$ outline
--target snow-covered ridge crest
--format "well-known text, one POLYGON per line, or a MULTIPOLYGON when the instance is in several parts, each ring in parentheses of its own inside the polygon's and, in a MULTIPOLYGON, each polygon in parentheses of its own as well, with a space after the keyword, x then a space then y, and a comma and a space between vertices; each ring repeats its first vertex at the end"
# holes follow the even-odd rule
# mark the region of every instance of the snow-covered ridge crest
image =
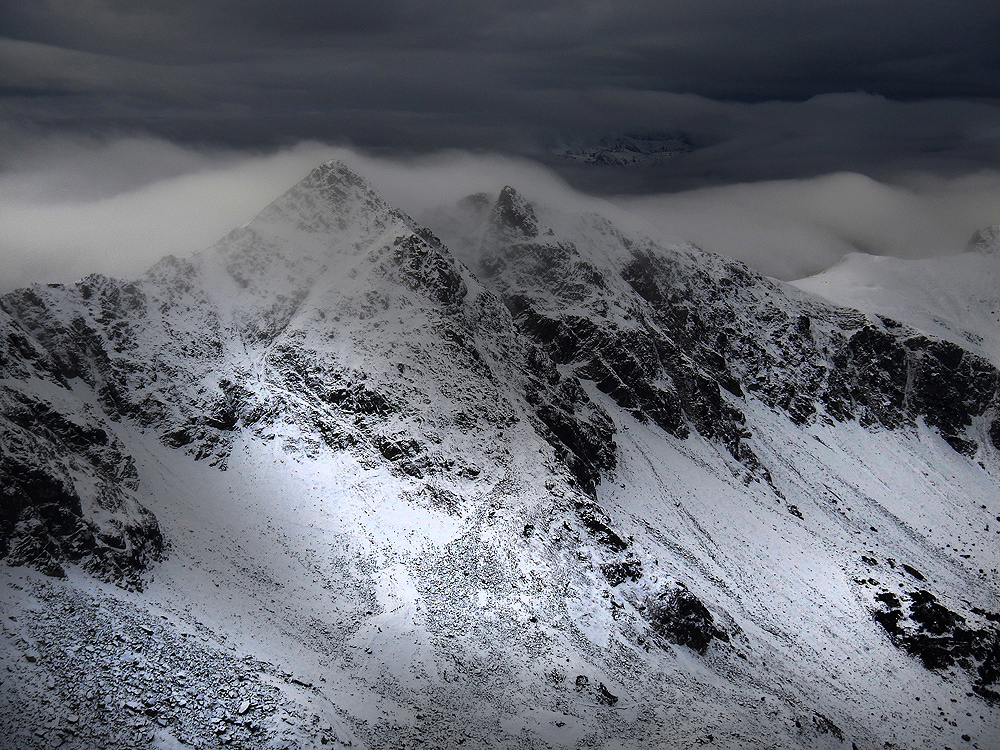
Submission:
MULTIPOLYGON (((92 568, 103 575, 132 577, 162 547, 154 522, 145 511, 111 512, 137 502, 128 454, 107 423, 125 419, 157 432, 162 442, 224 468, 236 430, 299 404, 272 387, 285 381, 275 352, 265 364, 266 350, 283 351, 282 340, 336 327, 362 339, 372 337, 347 323, 330 326, 339 311, 364 319, 384 314, 389 304, 416 303, 455 312, 467 290, 458 268, 434 236, 377 196, 363 180, 338 161, 319 166, 246 226, 233 231, 216 246, 189 259, 166 257, 139 279, 127 282, 94 275, 74 285, 37 286, 5 296, 1 323, 8 345, 0 375, 13 379, 3 414, 13 422, 5 432, 4 473, 15 478, 6 487, 18 497, 3 537, 23 539, 14 558, 56 571, 62 563, 97 554, 92 568), (17 514, 61 502, 70 497, 86 521, 105 519, 87 533, 92 542, 74 552, 57 540, 66 524, 52 526, 42 518, 25 520, 17 514), (86 458, 91 476, 75 474, 59 464, 71 449, 124 462, 124 468, 86 458), (92 425, 76 443, 69 442, 68 426, 53 436, 42 424, 92 425), (124 533, 134 519, 136 530, 152 529, 152 548, 124 533), (91 436, 116 448, 100 453, 86 445, 91 436), (25 417, 25 405, 52 418, 25 417), (131 557, 119 561, 118 543, 131 557)), ((347 394, 366 374, 322 351, 342 382, 331 389, 347 394)))
POLYGON ((298 275, 313 279, 331 264, 343 263, 378 244, 383 244, 403 234, 416 232, 419 228, 412 219, 388 204, 370 188, 366 181, 337 159, 316 167, 302 180, 275 200, 246 225, 233 231, 215 246, 215 251, 223 256, 229 273, 244 287, 254 278, 280 283, 282 270, 286 266, 298 275))
POLYGON ((870 314, 902 322, 933 337, 951 342, 965 350, 989 359, 995 366, 1000 366, 1000 337, 997 332, 1000 321, 1000 227, 994 226, 979 230, 971 239, 964 253, 954 255, 914 260, 854 253, 847 256, 836 266, 816 276, 795 282, 797 287, 841 305, 856 308, 870 314))

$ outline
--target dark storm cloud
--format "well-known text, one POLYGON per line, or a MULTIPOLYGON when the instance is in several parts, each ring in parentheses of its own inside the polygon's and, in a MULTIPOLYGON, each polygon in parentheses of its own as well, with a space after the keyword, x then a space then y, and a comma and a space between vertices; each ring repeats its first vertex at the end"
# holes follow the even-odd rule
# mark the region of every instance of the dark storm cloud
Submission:
POLYGON ((617 201, 643 213, 665 232, 692 239, 785 278, 818 270, 852 249, 916 256, 958 251, 972 230, 1000 219, 1000 7, 996 0, 666 0, 654 2, 563 0, 480 3, 463 0, 285 0, 0 0, 0 287, 99 270, 132 275, 166 252, 191 252, 240 224, 324 157, 344 155, 407 211, 427 209, 421 201, 454 200, 462 191, 499 190, 498 178, 553 199, 565 193, 555 176, 536 167, 542 161, 574 186, 605 194, 647 194, 617 201), (684 136, 695 148, 659 167, 636 168, 575 164, 557 157, 562 149, 594 146, 605 135, 645 132, 684 136))
MULTIPOLYGON (((991 102, 952 100, 897 101, 864 93, 819 95, 803 102, 772 101, 749 103, 712 101, 701 97, 660 94, 635 95, 631 92, 603 92, 590 99, 645 123, 660 123, 660 128, 691 134, 697 148, 672 160, 662 169, 635 170, 589 165, 564 165, 559 169, 572 182, 588 189, 609 192, 651 192, 716 184, 819 175, 839 171, 860 172, 879 179, 897 180, 908 172, 929 170, 948 177, 1000 165, 1000 107, 991 102), (657 112, 669 113, 657 121, 657 112)), ((581 113, 580 121, 594 134, 609 124, 581 113)), ((627 117, 621 116, 611 127, 620 132, 628 128, 627 117)))
POLYGON ((383 152, 426 151, 444 147, 494 150, 545 157, 561 144, 596 139, 606 133, 652 130, 685 132, 700 148, 663 172, 608 173, 559 166, 576 183, 632 190, 821 173, 833 169, 905 168, 909 160, 949 169, 964 163, 1000 163, 1000 7, 993 1, 855 0, 733 2, 724 0, 654 2, 554 1, 489 4, 448 0, 298 1, 88 0, 0 1, 0 120, 14 135, 59 129, 94 134, 148 133, 178 142, 266 148, 315 137, 383 152), (835 104, 822 94, 868 91, 835 104))
POLYGON ((302 49, 351 50, 372 64, 398 51, 424 50, 448 54, 450 59, 491 68, 512 85, 592 87, 606 85, 748 99, 804 97, 829 91, 865 89, 891 96, 997 96, 999 9, 990 0, 957 0, 945 3, 922 0, 827 0, 821 1, 761 0, 751 3, 711 0, 659 2, 561 1, 488 4, 441 0, 435 2, 294 0, 277 4, 263 0, 150 0, 140 3, 117 0, 6 0, 0 8, 0 25, 5 37, 134 61, 179 63, 251 59, 281 51, 291 58, 302 49))

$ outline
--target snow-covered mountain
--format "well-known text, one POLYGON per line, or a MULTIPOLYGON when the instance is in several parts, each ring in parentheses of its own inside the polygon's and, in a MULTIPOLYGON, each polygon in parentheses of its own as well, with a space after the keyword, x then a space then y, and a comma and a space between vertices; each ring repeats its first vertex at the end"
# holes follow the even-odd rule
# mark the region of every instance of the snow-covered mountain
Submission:
MULTIPOLYGON (((666 246, 600 211, 549 208, 506 187, 498 196, 479 194, 435 215, 431 232, 388 204, 344 165, 320 166, 251 222, 194 258, 166 258, 137 280, 88 277, 75 285, 36 286, 0 298, 0 553, 4 555, 0 735, 8 747, 607 747, 995 747, 1000 741, 999 534, 1000 518, 997 340, 982 301, 966 298, 967 319, 843 307, 691 246, 666 246)), ((980 253, 991 274, 1000 258, 980 253)))
POLYGON ((905 321, 936 337, 953 342, 963 348, 990 359, 995 364, 1000 363, 1000 337, 996 334, 1000 326, 1000 227, 993 226, 976 233, 963 254, 918 260, 909 260, 858 253, 850 254, 830 270, 795 283, 799 288, 825 297, 838 304, 854 307, 867 312, 905 321))
POLYGON ((627 167, 648 167, 663 166, 676 157, 696 149, 690 138, 684 133, 635 133, 615 136, 603 136, 595 143, 564 148, 555 153, 557 159, 572 162, 627 167))

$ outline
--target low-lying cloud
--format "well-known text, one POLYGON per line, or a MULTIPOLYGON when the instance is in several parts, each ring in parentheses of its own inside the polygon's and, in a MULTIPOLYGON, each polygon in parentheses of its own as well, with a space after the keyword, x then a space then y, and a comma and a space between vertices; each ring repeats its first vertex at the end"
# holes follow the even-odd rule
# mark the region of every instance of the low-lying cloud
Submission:
POLYGON ((233 228, 250 220, 263 206, 301 178, 303 172, 322 157, 322 147, 306 145, 270 156, 251 156, 226 153, 201 153, 151 139, 131 139, 107 144, 54 141, 36 148, 33 159, 22 155, 22 163, 0 176, 0 257, 3 261, 0 286, 4 291, 33 282, 69 282, 92 272, 129 276, 137 275, 166 254, 184 255, 206 247, 233 228))
POLYGON ((856 173, 839 173, 812 178, 730 185, 671 194, 624 198, 617 201, 621 206, 644 217, 666 234, 744 261, 765 273, 783 279, 801 278, 827 269, 848 253, 855 252, 911 258, 918 258, 962 252, 975 230, 1000 222, 1000 171, 984 170, 947 178, 916 172, 901 176, 894 182, 881 182, 856 173))
POLYGON ((378 159, 341 147, 309 141, 271 154, 251 154, 225 150, 190 150, 159 139, 131 138, 107 142, 76 138, 48 138, 25 149, 0 177, 0 292, 37 282, 71 282, 93 272, 124 276, 138 275, 166 254, 186 255, 209 246, 235 227, 245 224, 281 193, 293 186, 314 166, 329 159, 340 158, 364 175, 388 201, 416 214, 482 190, 498 192, 504 184, 530 184, 550 194, 572 194, 553 173, 529 161, 507 157, 450 152, 410 159, 378 159))
MULTIPOLYGON (((454 151, 409 158, 381 158, 318 142, 306 142, 269 154, 186 148, 162 140, 133 138, 105 141, 50 138, 20 150, 17 161, 7 160, 0 180, 0 292, 36 282, 70 282, 93 272, 135 277, 166 254, 186 255, 209 246, 233 228, 243 224, 321 161, 339 157, 361 173, 391 202, 415 216, 478 191, 494 192, 511 183, 533 198, 590 208, 601 202, 574 191, 557 174, 527 159, 454 151)), ((913 257, 959 252, 975 229, 1000 221, 1000 171, 985 170, 946 178, 914 172, 887 183, 847 172, 813 178, 730 185, 668 194, 612 198, 610 202, 641 217, 637 222, 663 237, 694 241, 708 249, 746 261, 769 275, 789 279, 818 272, 852 251, 913 257)))

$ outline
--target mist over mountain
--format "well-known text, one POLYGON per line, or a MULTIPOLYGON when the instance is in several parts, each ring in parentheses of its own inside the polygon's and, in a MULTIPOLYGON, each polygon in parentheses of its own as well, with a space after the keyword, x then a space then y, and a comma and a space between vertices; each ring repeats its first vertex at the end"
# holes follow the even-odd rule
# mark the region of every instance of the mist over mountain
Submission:
MULTIPOLYGON (((187 255, 208 246, 235 226, 245 224, 277 195, 292 187, 313 165, 336 157, 364 175, 387 200, 423 222, 424 215, 480 191, 497 193, 508 183, 539 202, 591 211, 605 200, 646 221, 640 231, 665 243, 694 242, 702 248, 742 261, 765 274, 788 281, 824 271, 852 252, 911 258, 958 255, 974 231, 997 222, 1000 176, 990 169, 948 178, 928 172, 914 172, 905 179, 878 181, 857 173, 836 173, 805 179, 770 180, 675 192, 634 195, 608 194, 615 181, 605 181, 595 195, 578 192, 542 163, 498 154, 452 151, 391 159, 314 141, 273 152, 253 154, 229 150, 191 148, 152 138, 85 139, 43 138, 0 174, 0 254, 4 262, 0 293, 33 283, 74 282, 95 271, 112 276, 136 276, 167 254, 187 255)), ((578 166, 602 182, 600 165, 585 163, 578 166)), ((626 165, 609 167, 629 173, 643 167, 626 165)))
POLYGON ((601 201, 533 199, 512 183, 422 210, 420 224, 344 163, 330 160, 206 251, 164 258, 130 279, 93 274, 73 283, 36 284, 0 296, 0 539, 2 608, 0 736, 8 747, 731 747, 993 747, 1000 739, 1000 545, 1000 362, 995 334, 997 258, 989 230, 956 262, 852 259, 822 276, 790 285, 686 242, 667 243, 649 223, 601 201))

